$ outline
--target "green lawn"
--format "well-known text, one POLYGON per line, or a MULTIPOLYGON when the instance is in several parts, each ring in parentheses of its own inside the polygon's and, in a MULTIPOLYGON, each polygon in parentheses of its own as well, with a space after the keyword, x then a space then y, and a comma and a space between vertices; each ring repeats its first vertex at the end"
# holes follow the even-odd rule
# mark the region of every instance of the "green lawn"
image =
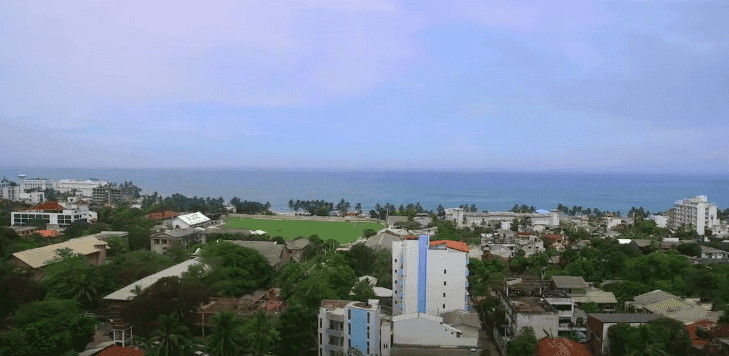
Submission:
POLYGON ((364 229, 371 229, 378 231, 384 228, 382 224, 367 222, 332 222, 318 221, 296 220, 276 220, 245 218, 232 218, 222 227, 235 228, 242 228, 250 230, 262 230, 267 232, 271 237, 276 236, 281 236, 288 240, 292 240, 299 236, 309 237, 311 235, 316 234, 323 240, 333 239, 341 243, 348 243, 356 241, 357 238, 361 236, 364 229))

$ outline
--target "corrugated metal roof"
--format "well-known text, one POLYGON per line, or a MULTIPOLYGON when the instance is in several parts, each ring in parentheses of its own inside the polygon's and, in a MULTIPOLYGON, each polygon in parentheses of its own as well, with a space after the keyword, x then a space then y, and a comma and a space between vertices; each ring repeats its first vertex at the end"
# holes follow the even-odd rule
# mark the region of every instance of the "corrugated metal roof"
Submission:
MULTIPOLYGON (((135 296, 132 292, 138 284, 141 289, 147 288, 155 283, 160 279, 166 277, 181 277, 183 273, 188 271, 189 267, 199 265, 204 265, 198 257, 181 263, 146 277, 106 296, 102 299, 109 300, 119 300, 123 301, 130 300, 135 296)), ((210 267, 205 265, 208 270, 210 267)))
POLYGON ((42 267, 50 263, 54 258, 58 257, 57 250, 62 249, 69 249, 74 253, 86 255, 101 251, 94 246, 103 245, 109 246, 106 242, 93 237, 88 236, 69 240, 61 243, 13 253, 14 256, 33 268, 37 268, 42 267))
POLYGON ((650 321, 659 319, 664 316, 653 314, 619 314, 588 314, 589 317, 592 317, 604 323, 646 323, 650 321))

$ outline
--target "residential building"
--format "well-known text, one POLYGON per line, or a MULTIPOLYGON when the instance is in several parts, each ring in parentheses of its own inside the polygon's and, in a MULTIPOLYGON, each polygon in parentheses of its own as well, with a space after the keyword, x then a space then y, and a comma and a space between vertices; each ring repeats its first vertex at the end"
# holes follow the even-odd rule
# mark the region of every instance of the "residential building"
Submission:
POLYGON ((309 246, 310 242, 307 238, 301 238, 287 243, 286 246, 289 252, 288 255, 289 257, 286 263, 294 261, 295 262, 300 262, 303 258, 303 254, 305 249, 309 246))
POLYGON ((119 204, 122 200, 122 193, 120 188, 116 188, 107 186, 99 186, 101 187, 92 188, 93 203, 100 205, 114 205, 119 204))
POLYGON ((157 212, 151 213, 149 214, 149 218, 153 220, 164 221, 170 221, 179 216, 179 213, 172 211, 166 211, 164 212, 157 212))
POLYGON ((372 299, 366 303, 346 300, 322 300, 318 318, 318 335, 317 339, 319 351, 319 356, 331 356, 350 349, 356 349, 364 355, 390 355, 390 337, 387 333, 385 338, 381 338, 382 317, 378 301, 372 299))
POLYGON ((672 209, 670 209, 667 215, 669 228, 676 229, 682 226, 690 226, 694 227, 699 235, 705 235, 707 230, 711 230, 715 224, 720 224, 717 215, 717 206, 709 202, 707 196, 703 195, 682 200, 676 201, 672 209))
POLYGON ((494 340, 499 349, 504 353, 506 343, 519 335, 525 327, 530 327, 534 330, 537 340, 547 337, 556 337, 559 332, 559 311, 545 299, 534 297, 518 297, 508 298, 504 293, 500 293, 501 303, 504 308, 506 317, 503 326, 498 326, 494 328, 494 340), (503 328, 503 335, 499 330, 503 328))
POLYGON ((392 250, 393 242, 398 241, 403 241, 406 236, 413 235, 406 230, 400 229, 383 229, 373 236, 369 237, 365 243, 365 246, 375 250, 383 250, 390 251, 392 250))
POLYGON ((483 224, 511 223, 515 218, 519 219, 523 217, 530 217, 532 225, 559 226, 559 214, 556 210, 544 213, 524 213, 502 212, 468 212, 461 208, 451 208, 446 210, 446 220, 454 221, 459 228, 466 226, 479 226, 483 224))
POLYGON ((281 269, 285 263, 289 262, 289 251, 285 244, 279 244, 275 241, 272 242, 268 241, 244 241, 237 240, 233 241, 227 241, 237 245, 255 250, 259 252, 268 260, 269 264, 277 270, 281 269))
POLYGON ((438 316, 445 312, 457 310, 467 310, 468 290, 468 259, 467 254, 469 250, 466 243, 453 241, 430 241, 428 234, 419 236, 408 236, 404 241, 393 241, 392 249, 393 267, 393 315, 400 315, 418 312, 434 316, 438 316))
POLYGON ((184 228, 182 229, 168 230, 151 236, 151 251, 162 254, 174 244, 181 244, 186 250, 189 246, 189 245, 198 241, 204 243, 206 242, 206 236, 201 228, 184 228))
POLYGON ((20 195, 22 191, 21 187, 16 185, 14 186, 6 185, 4 186, 0 186, 0 198, 2 199, 6 199, 12 201, 16 201, 20 200, 20 195))
POLYGON ((650 314, 588 314, 588 321, 587 334, 588 342, 596 353, 596 355, 609 355, 609 345, 608 328, 619 323, 626 323, 631 326, 636 327, 654 320, 662 319, 662 316, 650 314))
POLYGON ((105 186, 108 183, 104 181, 80 180, 74 180, 64 179, 57 182, 52 183, 53 188, 61 193, 74 193, 81 196, 88 197, 93 197, 93 189, 105 186))
POLYGON ((174 229, 181 229, 195 227, 206 227, 212 225, 211 219, 199 212, 176 216, 171 222, 170 226, 174 229))
POLYGON ((31 179, 23 179, 21 182, 21 186, 24 191, 33 190, 39 190, 41 191, 47 189, 53 189, 53 180, 45 178, 35 178, 31 179))
POLYGON ((205 264, 198 258, 194 258, 183 262, 146 277, 105 296, 103 300, 105 303, 103 310, 107 317, 114 318, 118 318, 120 310, 126 306, 136 295, 136 290, 143 290, 149 287, 155 283, 160 279, 166 277, 180 277, 193 266, 202 266, 207 269, 211 268, 205 264))
POLYGON ((88 207, 79 207, 70 209, 54 201, 50 201, 39 205, 32 208, 27 211, 11 212, 11 225, 15 225, 22 226, 31 221, 39 219, 43 220, 48 224, 60 227, 65 227, 78 220, 85 220, 88 222, 96 221, 98 213, 88 210, 88 207))
POLYGON ((106 252, 108 248, 108 244, 104 241, 90 236, 70 240, 60 243, 14 253, 10 260, 22 273, 28 274, 31 279, 40 280, 44 274, 44 270, 45 266, 54 263, 59 256, 57 250, 68 249, 73 253, 83 255, 89 265, 100 265, 106 262, 106 252))
POLYGON ((562 290, 569 294, 579 294, 584 295, 589 287, 582 277, 566 276, 552 276, 552 283, 554 288, 562 290))
POLYGON ((660 290, 656 290, 634 297, 634 301, 625 301, 626 307, 639 312, 654 314, 683 322, 685 326, 701 320, 710 320, 716 322, 722 313, 718 311, 711 311, 691 301, 683 300, 679 297, 660 290))
POLYGON ((728 257, 728 253, 725 251, 706 246, 701 245, 701 258, 707 260, 711 260, 719 262, 727 262, 728 257))

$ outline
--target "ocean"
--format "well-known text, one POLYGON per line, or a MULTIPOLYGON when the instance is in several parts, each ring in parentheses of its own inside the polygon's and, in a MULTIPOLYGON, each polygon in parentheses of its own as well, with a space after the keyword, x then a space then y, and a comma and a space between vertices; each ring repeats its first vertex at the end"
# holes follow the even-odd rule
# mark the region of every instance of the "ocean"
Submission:
POLYGON ((17 181, 17 174, 25 174, 30 178, 48 178, 53 180, 94 178, 117 182, 130 181, 143 189, 143 194, 157 192, 164 196, 179 193, 189 197, 222 197, 227 201, 234 197, 246 200, 270 202, 274 211, 283 212, 290 211, 287 204, 290 199, 307 200, 322 199, 336 203, 343 198, 352 204, 361 203, 365 211, 373 208, 376 203, 400 205, 420 202, 425 209, 434 209, 441 203, 445 208, 475 204, 479 210, 504 211, 521 204, 548 210, 555 208, 561 203, 569 207, 576 206, 602 210, 627 212, 631 207, 643 207, 652 212, 664 211, 672 207, 675 200, 698 195, 705 195, 722 210, 729 207, 729 175, 669 174, 566 173, 508 172, 479 172, 317 171, 221 169, 129 169, 0 167, 0 176, 17 181))

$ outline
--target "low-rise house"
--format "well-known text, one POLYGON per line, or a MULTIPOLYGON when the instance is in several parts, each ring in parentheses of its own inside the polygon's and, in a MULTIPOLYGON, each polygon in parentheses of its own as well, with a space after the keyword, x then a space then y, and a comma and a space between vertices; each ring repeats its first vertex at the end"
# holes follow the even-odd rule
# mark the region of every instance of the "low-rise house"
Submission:
POLYGON ((473 348, 478 347, 478 343, 480 328, 480 323, 476 314, 463 311, 454 311, 440 315, 440 317, 417 312, 392 317, 393 327, 393 349, 412 346, 462 347, 473 348))
POLYGON ((587 292, 588 286, 582 277, 566 276, 553 276, 551 280, 553 285, 555 289, 559 289, 564 291, 569 294, 581 294, 583 295, 587 292))
POLYGON ((271 266, 278 270, 289 260, 289 252, 286 245, 275 242, 263 241, 243 241, 238 240, 234 241, 227 241, 237 245, 255 250, 262 254, 268 261, 271 266))
POLYGON ((616 311, 618 302, 613 292, 608 292, 600 290, 596 288, 589 288, 584 295, 572 295, 572 299, 578 307, 582 307, 582 305, 589 303, 593 303, 597 304, 599 308, 608 313, 616 311))
POLYGON ((58 250, 67 249, 73 253, 83 255, 88 263, 92 265, 100 265, 105 263, 106 259, 106 252, 108 248, 108 244, 104 241, 93 237, 81 237, 56 244, 23 251, 14 253, 9 261, 14 264, 24 273, 29 274, 29 277, 35 280, 40 280, 44 274, 44 268, 48 265, 55 262, 58 257, 58 250))
POLYGON ((310 244, 310 240, 305 238, 301 238, 287 243, 286 247, 288 250, 288 258, 286 262, 293 262, 291 261, 297 262, 302 260, 304 251, 310 244))
POLYGON ((701 245, 701 258, 707 260, 717 261, 722 262, 726 262, 728 257, 728 253, 722 250, 710 247, 701 245))
POLYGON ((619 323, 626 323, 634 327, 647 323, 653 320, 657 320, 663 317, 659 315, 647 314, 588 314, 587 333, 588 343, 591 345, 592 349, 596 351, 596 355, 608 355, 610 351, 609 346, 608 328, 619 323))
POLYGON ((403 241, 405 237, 413 234, 405 230, 399 229, 385 229, 380 231, 375 235, 368 238, 365 246, 375 250, 384 250, 391 251, 393 241, 403 241))
POLYGON ((656 290, 634 297, 634 300, 625 302, 627 308, 641 312, 655 314, 682 322, 686 325, 694 323, 701 320, 710 320, 716 322, 722 313, 718 311, 710 311, 703 307, 666 292, 659 290, 656 290))
POLYGON ((211 268, 204 264, 200 258, 195 258, 183 262, 151 275, 139 280, 105 296, 103 300, 105 304, 103 314, 108 317, 115 319, 119 317, 119 312, 136 296, 138 292, 142 291, 157 282, 159 279, 167 277, 180 277, 193 266, 202 266, 207 269, 211 268))
POLYGON ((209 226, 213 224, 212 220, 200 212, 195 212, 197 213, 192 213, 178 216, 171 220, 170 226, 174 229, 181 229, 199 227, 203 228, 209 226))
POLYGON ((168 250, 172 245, 177 244, 182 245, 186 250, 189 245, 198 241, 204 243, 206 242, 206 236, 202 228, 184 228, 180 229, 168 230, 155 234, 151 236, 151 251, 161 254, 168 250))
POLYGON ((628 244, 630 248, 637 252, 642 253, 648 253, 652 245, 652 241, 647 239, 634 239, 628 244))

